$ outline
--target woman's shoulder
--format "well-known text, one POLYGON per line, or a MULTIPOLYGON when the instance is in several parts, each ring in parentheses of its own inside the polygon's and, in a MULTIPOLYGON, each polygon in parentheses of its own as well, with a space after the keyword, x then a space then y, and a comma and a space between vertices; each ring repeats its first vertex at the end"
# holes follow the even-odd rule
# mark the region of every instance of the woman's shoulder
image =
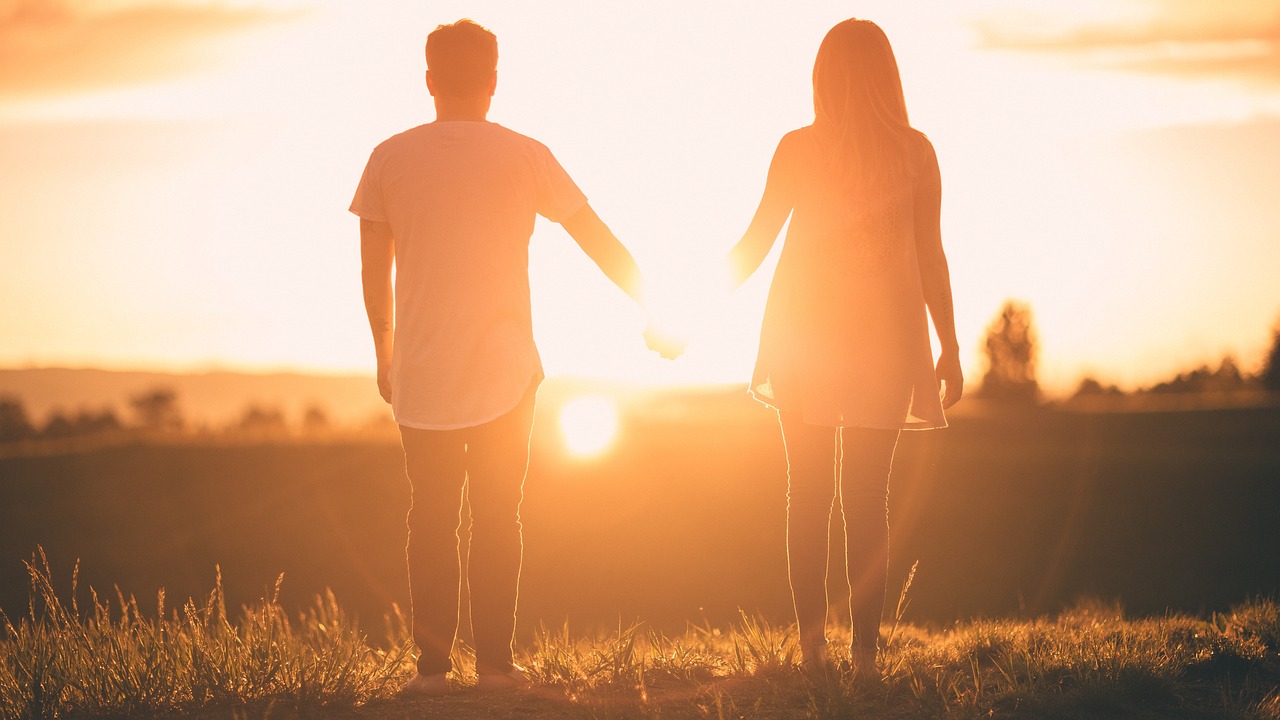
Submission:
POLYGON ((931 160, 936 162, 936 156, 933 144, 927 135, 914 127, 910 127, 905 130, 906 139, 904 144, 908 151, 915 159, 926 163, 931 160))
POLYGON ((775 158, 790 164, 801 163, 816 156, 818 147, 812 126, 806 126, 788 132, 781 138, 775 151, 775 158))
POLYGON ((934 145, 926 134, 913 128, 912 130, 915 153, 921 165, 925 167, 933 166, 936 167, 938 161, 934 145))
POLYGON ((792 130, 783 135, 779 143, 779 148, 786 148, 790 150, 797 150, 803 147, 811 147, 815 142, 815 137, 812 124, 792 130))
POLYGON ((918 130, 912 129, 912 138, 908 146, 910 158, 909 164, 911 176, 916 187, 931 192, 935 192, 940 183, 940 174, 938 160, 934 146, 928 137, 918 130))

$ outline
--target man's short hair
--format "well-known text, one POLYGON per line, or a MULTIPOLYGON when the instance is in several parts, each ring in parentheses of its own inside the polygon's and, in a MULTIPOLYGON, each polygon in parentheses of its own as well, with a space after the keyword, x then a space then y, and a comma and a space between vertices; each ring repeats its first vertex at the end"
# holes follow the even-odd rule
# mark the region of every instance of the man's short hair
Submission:
POLYGON ((487 91, 491 77, 496 71, 498 55, 496 35, 471 19, 462 19, 454 23, 439 26, 428 36, 425 50, 427 66, 432 75, 434 89, 437 94, 447 96, 466 96, 487 91))

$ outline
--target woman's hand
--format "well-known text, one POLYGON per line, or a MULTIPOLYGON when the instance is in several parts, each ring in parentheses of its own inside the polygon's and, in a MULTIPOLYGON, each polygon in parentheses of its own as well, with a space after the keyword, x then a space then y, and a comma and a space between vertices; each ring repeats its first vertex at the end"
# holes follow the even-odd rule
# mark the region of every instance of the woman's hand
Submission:
POLYGON ((963 372, 956 352, 943 352, 937 361, 935 373, 937 379, 940 398, 944 409, 952 407, 960 400, 963 393, 963 372))

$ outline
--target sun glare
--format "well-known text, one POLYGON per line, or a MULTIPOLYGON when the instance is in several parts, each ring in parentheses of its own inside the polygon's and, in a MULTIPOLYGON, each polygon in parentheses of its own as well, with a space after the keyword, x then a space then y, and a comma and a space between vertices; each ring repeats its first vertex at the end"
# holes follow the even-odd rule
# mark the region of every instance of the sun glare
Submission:
POLYGON ((605 397, 597 395, 575 397, 564 404, 560 414, 560 425, 566 446, 574 455, 585 456, 597 454, 605 449, 612 441, 616 433, 618 424, 617 410, 613 401, 605 397))

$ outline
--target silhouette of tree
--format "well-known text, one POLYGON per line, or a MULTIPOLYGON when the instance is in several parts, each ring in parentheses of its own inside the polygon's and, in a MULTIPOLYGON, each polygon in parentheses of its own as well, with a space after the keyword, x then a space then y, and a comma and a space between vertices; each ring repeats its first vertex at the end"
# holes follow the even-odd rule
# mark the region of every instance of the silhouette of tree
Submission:
POLYGON ((151 430, 180 430, 183 426, 183 419, 177 404, 177 393, 171 388, 158 387, 132 397, 130 403, 141 427, 151 430))
POLYGON ((1036 378, 1037 340, 1030 308, 1025 304, 1010 300, 1003 305, 999 314, 988 328, 985 343, 987 368, 980 391, 981 396, 1003 401, 1033 404, 1039 399, 1039 390, 1036 378))
POLYGON ((113 410, 107 409, 96 412, 81 409, 75 416, 56 408, 50 414, 40 432, 43 437, 56 439, 60 438, 83 437, 95 435, 120 429, 121 423, 113 410))
POLYGON ((1273 331, 1271 347, 1267 356, 1266 362, 1260 378, 1264 388, 1274 392, 1280 392, 1280 322, 1273 331))
POLYGON ((256 405, 249 405, 240 419, 239 429, 245 432, 262 435, 280 435, 285 433, 287 426, 283 412, 277 408, 267 408, 256 405))
POLYGON ((1211 376, 1209 388, 1210 391, 1232 391, 1244 389, 1247 381, 1234 358, 1229 355, 1223 358, 1217 371, 1211 376))
POLYGON ((324 408, 316 404, 312 404, 306 408, 303 418, 302 427, 305 434, 322 434, 326 432, 330 429, 331 423, 328 414, 324 408))
POLYGON ((77 433, 73 419, 61 409, 55 409, 50 412, 40 432, 43 437, 57 439, 71 437, 77 433))
POLYGON ((1207 365, 1203 365, 1191 371, 1182 373, 1170 380, 1159 383, 1151 388, 1150 392, 1158 394, 1177 393, 1200 393, 1241 391, 1248 387, 1249 381, 1241 372, 1233 357, 1227 356, 1222 359, 1217 370, 1213 370, 1207 365))
POLYGON ((1159 394, 1166 393, 1193 393, 1202 391, 1208 383, 1208 379, 1214 374, 1208 365, 1203 365, 1193 370, 1181 373, 1174 378, 1157 384, 1151 388, 1151 392, 1159 394))
POLYGON ((96 434, 120 430, 123 426, 114 410, 109 408, 105 408, 97 412, 85 410, 80 411, 76 416, 75 424, 80 434, 96 434))
POLYGON ((35 429, 29 420, 24 406, 21 400, 17 397, 5 395, 0 397, 0 442, 8 442, 21 440, 31 437, 35 434, 35 429))
POLYGON ((1075 392, 1073 397, 1079 398, 1084 397, 1094 397, 1107 396, 1116 397, 1123 396, 1124 392, 1114 384, 1109 384, 1105 385, 1095 378, 1091 376, 1086 376, 1081 381, 1075 392))

